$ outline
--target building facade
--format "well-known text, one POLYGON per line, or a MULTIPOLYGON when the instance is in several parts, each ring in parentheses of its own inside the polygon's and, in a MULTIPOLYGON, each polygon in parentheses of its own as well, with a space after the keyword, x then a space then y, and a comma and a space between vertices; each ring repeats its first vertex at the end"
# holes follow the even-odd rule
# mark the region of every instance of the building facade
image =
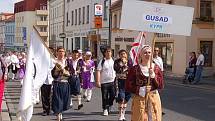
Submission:
POLYGON ((4 46, 5 50, 14 50, 15 35, 15 20, 14 16, 10 17, 9 19, 5 20, 5 48, 4 46))
POLYGON ((48 43, 49 38, 48 37, 48 15, 47 4, 47 0, 26 0, 16 3, 15 4, 15 10, 14 8, 15 14, 15 26, 16 24, 15 32, 16 30, 15 39, 15 45, 17 49, 17 50, 22 51, 26 50, 30 42, 30 36, 33 29, 33 25, 36 28, 39 33, 41 37, 44 42, 48 43))
MULTIPOLYGON (((163 58, 165 70, 169 70, 174 73, 183 75, 186 67, 188 66, 189 54, 190 52, 194 52, 203 51, 205 58, 205 65, 204 69, 203 76, 207 76, 215 74, 215 20, 214 22, 215 14, 215 5, 213 1, 209 0, 205 1, 206 0, 156 0, 153 2, 158 2, 177 5, 194 7, 194 15, 192 27, 192 31, 191 36, 185 37, 187 36, 183 36, 164 34, 156 34, 157 36, 155 47, 156 46, 160 48, 160 56, 163 58)), ((113 25, 112 33, 113 37, 112 38, 112 47, 114 47, 116 51, 120 49, 128 49, 131 43, 125 43, 123 38, 135 38, 138 34, 138 32, 126 30, 119 30, 122 2, 121 4, 122 0, 118 0, 112 7, 112 27, 113 25)), ((147 40, 152 40, 152 33, 147 33, 147 40)))
POLYGON ((14 14, 12 13, 0 13, 0 50, 3 51, 5 50, 5 47, 9 44, 7 43, 11 41, 11 43, 14 39, 14 35, 13 37, 14 33, 13 29, 14 25, 14 14))
POLYGON ((63 46, 63 40, 64 39, 60 38, 60 34, 64 33, 64 13, 65 7, 64 0, 50 0, 48 1, 49 15, 49 22, 50 26, 49 27, 50 31, 48 32, 50 32, 49 36, 50 34, 49 46, 56 48, 58 46, 63 46))
MULTIPOLYGON (((67 48, 67 50, 79 49, 86 50, 91 50, 93 54, 96 58, 98 54, 100 54, 99 47, 103 45, 107 45, 109 41, 108 42, 109 36, 109 9, 110 1, 108 0, 66 0, 65 13, 65 28, 66 38, 64 42, 65 48, 67 48), (97 29, 95 26, 94 5, 99 4, 103 6, 102 19, 102 28, 97 29)), ((101 57, 101 55, 100 55, 97 57, 101 57)))

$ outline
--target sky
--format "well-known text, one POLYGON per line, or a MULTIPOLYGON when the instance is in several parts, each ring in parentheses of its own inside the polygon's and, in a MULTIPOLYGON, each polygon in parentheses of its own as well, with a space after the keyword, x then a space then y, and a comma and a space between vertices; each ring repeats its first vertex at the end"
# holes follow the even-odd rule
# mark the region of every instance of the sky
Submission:
POLYGON ((0 13, 3 12, 12 12, 13 14, 14 10, 14 3, 21 1, 24 1, 22 0, 0 0, 0 13))

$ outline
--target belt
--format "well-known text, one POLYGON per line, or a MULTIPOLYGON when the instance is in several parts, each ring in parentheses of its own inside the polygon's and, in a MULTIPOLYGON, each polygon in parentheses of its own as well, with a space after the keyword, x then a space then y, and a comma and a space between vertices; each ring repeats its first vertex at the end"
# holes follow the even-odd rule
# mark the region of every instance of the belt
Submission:
POLYGON ((61 80, 59 81, 53 81, 56 83, 60 82, 61 83, 68 83, 68 80, 61 80))

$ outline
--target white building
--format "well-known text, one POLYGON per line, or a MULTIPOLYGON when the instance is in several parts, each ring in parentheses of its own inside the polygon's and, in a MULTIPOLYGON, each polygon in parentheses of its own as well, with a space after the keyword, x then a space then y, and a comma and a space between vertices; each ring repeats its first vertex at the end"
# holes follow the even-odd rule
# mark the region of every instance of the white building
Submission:
MULTIPOLYGON (((215 6, 214 1, 208 0, 153 0, 156 2, 160 2, 164 3, 177 5, 194 7, 195 11, 194 12, 194 17, 191 36, 188 37, 184 36, 180 36, 165 34, 157 34, 158 37, 156 41, 156 46, 160 48, 160 54, 164 62, 165 70, 169 70, 177 74, 184 74, 185 69, 188 63, 189 57, 189 52, 196 52, 202 50, 205 57, 205 65, 204 69, 203 76, 213 75, 215 72, 215 20, 214 22, 215 14, 215 6)), ((118 0, 117 2, 113 4, 112 9, 112 27, 113 25, 112 34, 112 47, 114 47, 116 52, 120 49, 124 49, 129 50, 131 42, 125 42, 125 38, 135 38, 138 34, 138 32, 126 30, 119 30, 122 3, 122 0, 118 0)), ((152 34, 148 34, 148 40, 152 40, 152 34)))
POLYGON ((15 4, 15 21, 16 29, 15 27, 16 32, 15 37, 15 45, 13 46, 16 46, 17 50, 21 51, 26 50, 29 44, 30 40, 30 36, 33 29, 33 26, 35 26, 41 37, 44 41, 44 42, 48 43, 48 15, 47 4, 47 0, 26 0, 16 3, 15 4))
POLYGON ((64 13, 65 7, 64 0, 49 0, 48 6, 49 8, 49 16, 50 22, 49 20, 50 27, 49 25, 50 32, 49 30, 50 34, 50 40, 49 45, 52 47, 56 48, 58 46, 63 46, 63 39, 58 36, 62 33, 64 33, 64 13))
POLYGON ((80 49, 84 50, 88 49, 92 51, 96 58, 99 51, 100 44, 101 45, 106 45, 108 44, 109 32, 109 5, 110 1, 108 0, 66 0, 65 9, 65 27, 66 39, 64 42, 65 48, 67 48, 67 50, 80 49), (101 38, 97 38, 98 31, 95 27, 94 20, 94 6, 95 4, 99 4, 103 6, 102 27, 103 28, 99 29, 99 33, 101 36, 101 38))

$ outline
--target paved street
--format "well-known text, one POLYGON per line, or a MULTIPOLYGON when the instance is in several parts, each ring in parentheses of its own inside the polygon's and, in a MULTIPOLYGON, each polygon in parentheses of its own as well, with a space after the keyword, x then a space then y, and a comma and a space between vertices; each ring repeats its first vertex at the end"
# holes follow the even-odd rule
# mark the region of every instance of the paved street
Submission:
MULTIPOLYGON (((166 86, 162 93, 162 99, 164 111, 166 113, 163 118, 164 121, 213 121, 214 114, 215 110, 215 94, 214 89, 205 90, 194 86, 194 88, 191 86, 169 83, 168 82, 166 86)), ((65 121, 99 121, 103 120, 108 121, 117 121, 117 106, 116 103, 113 109, 113 113, 106 117, 101 115, 102 110, 101 109, 101 94, 99 88, 94 90, 93 98, 91 102, 84 102, 84 106, 81 110, 77 110, 76 100, 74 99, 74 107, 63 114, 65 121)), ((7 100, 7 105, 9 106, 10 114, 13 120, 15 121, 15 114, 18 103, 20 88, 19 82, 7 82, 5 97, 7 100)), ((52 116, 41 116, 42 109, 40 104, 35 106, 34 111, 34 115, 31 121, 50 121, 55 120, 55 116, 51 115, 52 116)), ((126 116, 129 121, 130 119, 130 108, 129 108, 126 116)), ((166 82, 173 81, 174 80, 169 80, 166 82)))

